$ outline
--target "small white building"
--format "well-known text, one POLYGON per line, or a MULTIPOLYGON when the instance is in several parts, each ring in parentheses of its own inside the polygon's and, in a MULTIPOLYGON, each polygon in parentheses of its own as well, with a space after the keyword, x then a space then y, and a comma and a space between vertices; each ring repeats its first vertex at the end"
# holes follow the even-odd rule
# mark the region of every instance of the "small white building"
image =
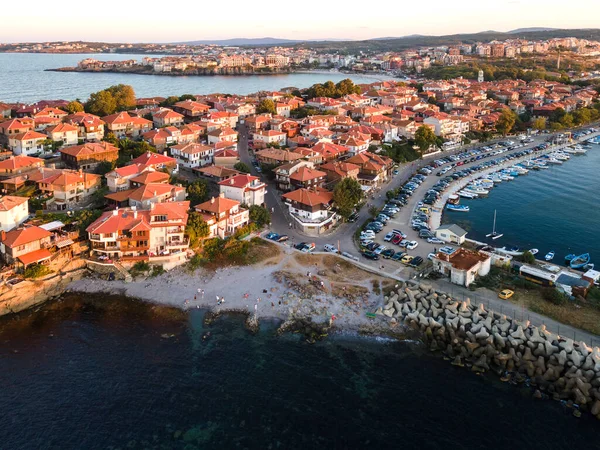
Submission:
POLYGON ((445 242, 454 244, 461 245, 465 242, 466 238, 467 232, 459 226, 455 224, 448 224, 446 225, 441 225, 435 232, 436 237, 441 240, 445 242))
POLYGON ((226 198, 238 201, 240 204, 244 204, 250 206, 256 205, 259 206, 264 204, 264 199, 266 191, 266 185, 257 177, 245 174, 241 174, 220 182, 219 185, 220 192, 226 198))
POLYGON ((28 211, 28 197, 12 196, 4 196, 0 198, 0 231, 9 231, 17 227, 27 220, 29 212, 28 211))
POLYGON ((491 266, 491 260, 490 256, 482 252, 477 252, 460 248, 450 254, 439 252, 432 258, 433 267, 434 271, 450 277, 450 281, 454 284, 461 285, 467 287, 475 280, 477 276, 484 276, 489 273, 491 266))

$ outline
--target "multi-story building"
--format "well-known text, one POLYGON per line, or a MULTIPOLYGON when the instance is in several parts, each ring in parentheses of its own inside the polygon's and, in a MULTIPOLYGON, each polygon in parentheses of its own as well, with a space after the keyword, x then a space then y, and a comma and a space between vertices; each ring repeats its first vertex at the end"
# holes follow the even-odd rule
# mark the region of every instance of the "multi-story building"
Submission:
POLYGON ((136 138, 140 137, 145 133, 151 130, 153 126, 153 122, 141 117, 132 116, 126 112, 118 113, 103 117, 102 119, 106 124, 107 129, 115 135, 119 139, 127 137, 132 138, 136 138))
POLYGON ((47 128, 45 132, 49 138, 53 141, 58 143, 62 143, 62 146, 70 146, 78 144, 78 128, 75 126, 68 123, 61 123, 54 126, 47 128))
POLYGON ((316 235, 321 234, 331 228, 337 221, 337 214, 331 210, 333 199, 333 193, 321 188, 316 188, 306 189, 302 188, 282 195, 284 201, 288 206, 290 214, 294 221, 294 224, 301 229, 304 233, 316 235))
POLYGON ((51 238, 51 232, 36 226, 30 226, 32 227, 20 228, 8 232, 0 231, 0 253, 5 263, 19 265, 26 267, 30 264, 44 261, 51 258, 51 254, 47 248, 50 244, 51 238))
POLYGON ((207 166, 213 163, 214 153, 214 149, 212 146, 194 143, 184 144, 176 145, 170 148, 171 154, 175 159, 180 167, 184 167, 190 169, 207 166))
POLYGON ((93 169, 103 162, 117 162, 119 149, 113 145, 107 142, 103 142, 97 143, 93 142, 89 142, 84 144, 62 149, 60 151, 61 155, 61 159, 69 168, 89 170, 93 169))
POLYGON ((257 177, 246 174, 241 174, 220 182, 219 183, 220 194, 224 194, 225 198, 235 200, 244 205, 253 206, 255 205, 260 206, 264 204, 264 199, 266 192, 266 184, 257 177))
POLYGON ((218 237, 223 238, 234 234, 236 230, 249 224, 249 210, 242 208, 239 201, 225 198, 222 192, 219 197, 214 197, 210 200, 201 204, 195 206, 195 210, 202 214, 209 227, 210 233, 208 237, 218 237))
POLYGON ((178 252, 185 252, 189 247, 189 239, 184 235, 188 217, 189 201, 181 202, 152 203, 148 210, 139 210, 135 208, 118 209, 106 212, 86 229, 91 245, 91 253, 115 258, 138 257, 142 256, 148 258, 178 252))
POLYGON ((60 211, 70 209, 71 207, 85 204, 91 200, 91 196, 98 190, 101 185, 101 176, 85 172, 59 169, 50 169, 43 172, 41 177, 34 177, 38 187, 42 192, 52 197, 45 203, 47 209, 60 211))
POLYGON ((17 227, 27 220, 29 214, 28 207, 28 197, 12 196, 7 195, 7 196, 0 197, 0 230, 5 231, 9 231, 17 227))
POLYGON ((70 123, 78 128, 78 139, 84 142, 100 142, 104 137, 105 124, 98 116, 83 112, 79 112, 70 115, 64 118, 65 123, 70 123))

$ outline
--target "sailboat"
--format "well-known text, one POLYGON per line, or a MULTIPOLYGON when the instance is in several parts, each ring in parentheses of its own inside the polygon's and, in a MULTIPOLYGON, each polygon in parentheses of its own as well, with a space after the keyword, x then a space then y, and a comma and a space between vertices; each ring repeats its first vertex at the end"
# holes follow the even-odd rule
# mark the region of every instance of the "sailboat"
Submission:
POLYGON ((504 235, 496 232, 496 211, 495 209, 494 214, 493 229, 492 233, 486 235, 486 237, 490 237, 495 240, 500 238, 504 235))

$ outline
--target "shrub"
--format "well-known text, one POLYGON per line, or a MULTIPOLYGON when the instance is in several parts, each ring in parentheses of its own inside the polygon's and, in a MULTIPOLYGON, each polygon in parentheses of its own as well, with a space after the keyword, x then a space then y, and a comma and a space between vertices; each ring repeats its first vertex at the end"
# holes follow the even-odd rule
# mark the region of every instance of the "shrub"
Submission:
POLYGON ((36 279, 52 273, 52 272, 48 266, 40 264, 34 264, 27 267, 24 272, 24 278, 36 279))
POLYGON ((558 305, 563 305, 567 303, 567 299, 566 295, 560 292, 554 288, 551 287, 547 288, 542 288, 542 297, 547 301, 553 304, 558 305))

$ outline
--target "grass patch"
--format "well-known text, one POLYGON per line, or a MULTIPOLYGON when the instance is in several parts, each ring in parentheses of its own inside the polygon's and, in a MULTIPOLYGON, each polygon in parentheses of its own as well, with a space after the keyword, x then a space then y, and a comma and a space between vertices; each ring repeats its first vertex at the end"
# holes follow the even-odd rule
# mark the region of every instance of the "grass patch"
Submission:
POLYGON ((212 270, 233 265, 248 265, 257 264, 269 259, 279 256, 282 253, 277 245, 256 237, 249 240, 238 240, 232 237, 224 240, 216 238, 205 241, 204 245, 199 256, 200 260, 196 259, 192 266, 197 264, 212 270))

